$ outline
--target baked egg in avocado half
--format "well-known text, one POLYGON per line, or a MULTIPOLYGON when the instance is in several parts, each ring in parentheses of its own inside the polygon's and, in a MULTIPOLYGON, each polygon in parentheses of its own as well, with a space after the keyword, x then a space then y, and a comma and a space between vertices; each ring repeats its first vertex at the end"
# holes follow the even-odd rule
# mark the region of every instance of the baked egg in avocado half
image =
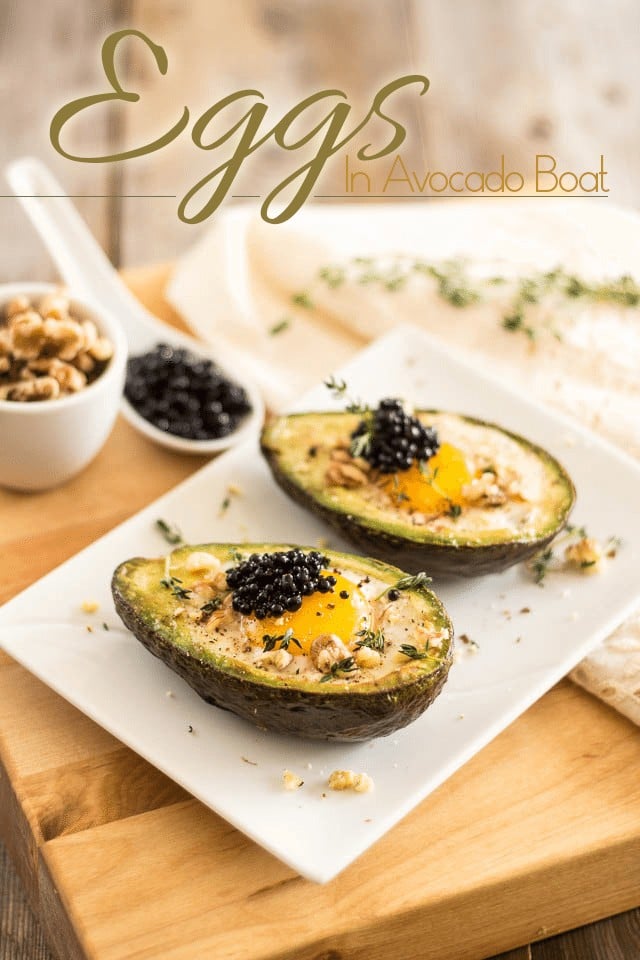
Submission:
POLYGON ((262 431, 261 448, 277 483, 293 499, 322 517, 362 550, 414 572, 467 576, 498 572, 529 558, 553 539, 565 525, 575 501, 575 487, 561 464, 543 448, 494 424, 471 417, 437 410, 417 410, 410 415, 396 399, 385 399, 375 409, 352 412, 299 413, 274 419, 262 431))
POLYGON ((205 701, 241 716, 262 729, 320 740, 359 741, 387 735, 415 720, 435 699, 446 680, 452 660, 453 628, 442 603, 428 587, 425 575, 410 576, 382 562, 342 553, 271 544, 207 544, 181 547, 161 559, 133 558, 122 563, 113 574, 112 590, 118 615, 143 645, 181 676, 205 701))

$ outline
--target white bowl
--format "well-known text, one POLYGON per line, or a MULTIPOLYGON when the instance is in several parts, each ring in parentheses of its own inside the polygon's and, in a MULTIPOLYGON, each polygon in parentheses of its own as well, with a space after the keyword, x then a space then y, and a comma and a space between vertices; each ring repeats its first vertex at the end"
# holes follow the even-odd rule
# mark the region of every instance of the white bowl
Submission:
MULTIPOLYGON (((106 312, 88 305, 69 290, 68 295, 74 312, 83 318, 93 320, 101 334, 109 338, 115 350, 107 368, 86 388, 69 396, 49 401, 20 402, 0 400, 0 486, 21 490, 37 491, 57 486, 81 471, 100 450, 110 433, 119 409, 123 389, 127 352, 126 338, 116 320, 106 312)), ((39 298, 56 289, 55 285, 43 283, 13 283, 0 286, 0 311, 9 300, 21 294, 31 298, 39 298)))

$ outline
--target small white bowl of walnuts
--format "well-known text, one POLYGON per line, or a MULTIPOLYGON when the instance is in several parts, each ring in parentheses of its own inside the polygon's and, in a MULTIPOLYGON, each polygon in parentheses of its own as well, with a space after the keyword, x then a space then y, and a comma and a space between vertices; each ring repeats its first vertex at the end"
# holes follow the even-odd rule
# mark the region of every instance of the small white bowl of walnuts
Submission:
POLYGON ((106 313, 91 306, 58 287, 45 283, 17 284, 0 285, 0 485, 21 490, 43 490, 60 484, 82 470, 100 450, 112 429, 121 400, 126 362, 127 346, 125 337, 117 322, 106 313))

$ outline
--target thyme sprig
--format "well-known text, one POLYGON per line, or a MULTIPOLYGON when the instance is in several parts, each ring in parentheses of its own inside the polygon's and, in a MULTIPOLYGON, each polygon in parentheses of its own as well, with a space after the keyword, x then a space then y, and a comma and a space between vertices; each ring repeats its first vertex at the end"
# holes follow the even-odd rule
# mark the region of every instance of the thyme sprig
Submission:
POLYGON ((425 572, 420 572, 414 575, 406 575, 398 579, 395 583, 388 586, 379 595, 376 600, 380 599, 391 590, 404 591, 414 589, 424 588, 432 582, 432 578, 428 576, 425 572))
POLYGON ((347 383, 343 380, 332 375, 323 382, 329 391, 336 397, 345 398, 345 408, 348 413, 359 414, 363 417, 362 423, 365 427, 350 441, 349 452, 353 458, 366 457, 369 451, 373 437, 374 415, 370 407, 360 400, 349 397, 347 383))
POLYGON ((176 525, 172 524, 161 518, 158 518, 155 522, 156 527, 168 544, 173 545, 179 545, 184 543, 182 534, 176 525))
POLYGON ((356 670, 356 665, 353 657, 347 657, 332 664, 329 672, 323 675, 320 681, 322 683, 338 678, 338 674, 343 673, 350 673, 356 670))
POLYGON ((356 649, 367 647, 379 652, 383 652, 385 647, 385 636, 382 629, 373 630, 369 629, 362 629, 355 634, 361 638, 356 644, 356 649))
POLYGON ((264 634, 262 639, 264 652, 268 652, 274 650, 277 644, 279 644, 279 649, 283 650, 287 650, 291 642, 302 650, 301 642, 295 637, 291 628, 290 628, 280 635, 274 635, 264 634))
POLYGON ((174 596, 182 600, 190 599, 192 592, 182 586, 183 581, 181 579, 171 576, 160 579, 161 585, 172 592, 174 596))
POLYGON ((414 575, 407 575, 399 579, 394 585, 396 590, 408 590, 426 587, 433 579, 424 572, 419 572, 414 575))
POLYGON ((345 394, 347 390, 347 384, 344 379, 336 378, 332 373, 324 382, 324 386, 334 394, 334 396, 339 396, 345 394))
POLYGON ((219 609, 222 605, 223 601, 223 597, 219 595, 205 602, 200 609, 203 614, 207 615, 211 614, 219 609))
POLYGON ((372 413, 368 405, 359 400, 348 395, 348 387, 346 381, 332 375, 324 381, 324 385, 335 397, 342 398, 346 401, 345 406, 346 411, 350 413, 357 413, 365 415, 372 413))
MULTIPOLYGON (((550 270, 538 271, 517 279, 498 275, 483 278, 472 276, 465 261, 457 258, 436 262, 399 256, 392 258, 357 257, 343 263, 323 266, 314 280, 334 290, 350 278, 362 285, 376 284, 388 292, 400 291, 414 276, 423 276, 434 282, 438 296, 452 306, 463 309, 492 297, 495 287, 505 291, 506 301, 499 322, 504 331, 522 334, 532 342, 536 340, 540 330, 545 329, 559 341, 563 338, 552 320, 542 320, 535 324, 531 321, 531 309, 553 299, 598 304, 607 303, 624 308, 637 309, 640 305, 640 284, 628 273, 600 281, 588 281, 559 267, 550 270)), ((291 299, 294 304, 311 309, 315 305, 310 290, 294 293, 291 299)))
POLYGON ((412 660, 421 660, 429 658, 431 655, 429 651, 429 643, 428 640, 424 650, 417 649, 414 645, 406 644, 402 644, 399 649, 400 653, 412 660))
POLYGON ((290 317, 283 317, 280 321, 276 323, 270 328, 268 332, 270 336, 276 336, 286 331, 290 327, 292 322, 290 317))
MULTIPOLYGON (((557 548, 563 545, 567 546, 572 543, 588 538, 587 528, 583 525, 579 526, 569 524, 565 527, 563 532, 553 540, 552 544, 545 547, 528 560, 526 565, 531 573, 536 584, 543 586, 546 578, 550 572, 565 569, 565 565, 556 553, 557 548)), ((605 543, 602 549, 605 556, 614 558, 622 541, 618 536, 612 536, 605 543)), ((586 560, 579 565, 584 569, 595 565, 597 561, 586 560)))

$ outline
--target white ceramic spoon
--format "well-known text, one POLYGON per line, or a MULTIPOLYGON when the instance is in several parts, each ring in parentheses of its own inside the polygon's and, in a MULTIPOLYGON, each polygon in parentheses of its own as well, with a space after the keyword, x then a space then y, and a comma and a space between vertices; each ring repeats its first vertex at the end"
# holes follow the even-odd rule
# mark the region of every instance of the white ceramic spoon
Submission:
POLYGON ((242 378, 242 362, 229 346, 214 352, 193 338, 162 323, 141 305, 124 284, 61 186, 44 164, 34 158, 24 157, 6 167, 6 178, 47 248, 65 282, 79 297, 114 315, 121 322, 132 355, 145 353, 161 342, 181 347, 217 363, 229 378, 245 388, 252 410, 236 430, 225 437, 200 441, 185 439, 160 430, 139 415, 123 396, 122 413, 134 427, 150 439, 168 448, 192 454, 214 454, 239 443, 258 430, 263 421, 264 409, 261 396, 256 386, 242 378))

